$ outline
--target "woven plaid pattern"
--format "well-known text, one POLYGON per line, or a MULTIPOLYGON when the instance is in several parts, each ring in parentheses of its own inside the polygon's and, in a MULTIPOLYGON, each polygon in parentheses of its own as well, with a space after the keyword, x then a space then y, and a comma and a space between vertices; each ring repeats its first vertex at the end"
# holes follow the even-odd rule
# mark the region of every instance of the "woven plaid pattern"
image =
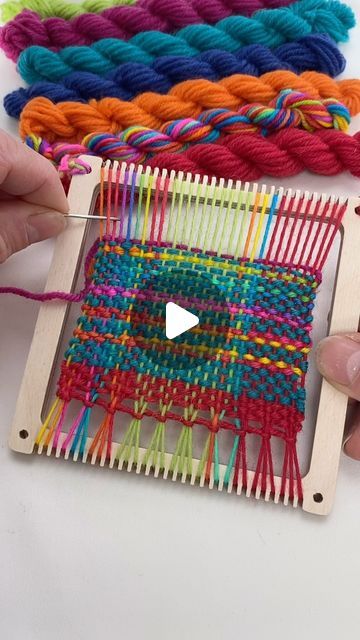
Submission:
POLYGON ((185 410, 191 405, 193 414, 202 411, 194 421, 214 431, 224 428, 236 430, 234 419, 242 418, 247 431, 262 429, 265 421, 271 425, 271 434, 282 436, 284 429, 292 438, 301 427, 305 397, 304 384, 310 341, 312 312, 319 276, 309 270, 278 266, 260 261, 250 262, 178 248, 141 245, 130 242, 118 242, 105 239, 99 242, 92 264, 91 284, 62 367, 58 393, 62 400, 79 399, 88 407, 98 404, 111 413, 125 412, 135 416, 151 415, 157 419, 175 419, 183 423, 190 422, 185 410), (167 340, 165 334, 165 305, 171 295, 172 300, 199 316, 199 325, 172 341, 167 340), (142 398, 142 411, 135 405, 142 398), (215 299, 214 292, 219 291, 219 298, 215 299))

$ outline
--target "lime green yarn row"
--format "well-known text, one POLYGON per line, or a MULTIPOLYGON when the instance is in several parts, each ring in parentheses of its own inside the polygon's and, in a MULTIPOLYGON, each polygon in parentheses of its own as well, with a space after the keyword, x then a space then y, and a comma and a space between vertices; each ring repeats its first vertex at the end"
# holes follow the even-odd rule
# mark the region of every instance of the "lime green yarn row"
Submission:
POLYGON ((2 21, 7 22, 13 18, 24 9, 36 11, 42 18, 55 17, 59 17, 65 19, 70 19, 87 12, 92 13, 98 13, 110 7, 121 5, 130 5, 135 4, 136 0, 84 0, 79 4, 70 2, 68 3, 63 0, 7 0, 0 8, 0 13, 2 21))

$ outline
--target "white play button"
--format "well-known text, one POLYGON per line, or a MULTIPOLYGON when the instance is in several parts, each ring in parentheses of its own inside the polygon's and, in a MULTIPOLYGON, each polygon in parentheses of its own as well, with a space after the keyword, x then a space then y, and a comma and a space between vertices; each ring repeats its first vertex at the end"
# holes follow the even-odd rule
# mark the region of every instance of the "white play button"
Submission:
POLYGON ((173 302, 166 303, 166 335, 167 339, 172 339, 193 328, 199 323, 199 319, 196 315, 189 312, 173 302))

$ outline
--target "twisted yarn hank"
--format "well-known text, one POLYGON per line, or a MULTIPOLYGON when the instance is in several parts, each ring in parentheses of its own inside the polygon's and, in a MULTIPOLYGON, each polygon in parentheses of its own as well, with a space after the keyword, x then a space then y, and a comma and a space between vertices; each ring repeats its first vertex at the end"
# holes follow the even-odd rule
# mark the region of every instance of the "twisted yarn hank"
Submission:
POLYGON ((7 0, 0 8, 0 15, 3 22, 7 22, 26 9, 37 12, 41 18, 58 17, 69 20, 84 13, 99 13, 104 10, 113 6, 122 5, 131 5, 136 3, 136 0, 84 0, 79 4, 71 2, 64 2, 64 0, 7 0))
MULTIPOLYGON (((9 0, 0 7, 0 12, 3 22, 9 21, 24 9, 28 9, 37 12, 41 18, 58 17, 69 20, 84 13, 99 13, 111 7, 119 5, 136 5, 151 8, 153 5, 156 12, 156 6, 161 8, 164 3, 167 7, 172 0, 140 0, 136 4, 136 0, 83 0, 79 5, 71 2, 66 3, 62 0, 9 0)), ((215 22, 231 14, 250 15, 259 9, 274 8, 291 4, 295 0, 212 0, 209 4, 208 0, 188 0, 187 4, 202 16, 205 22, 215 22)), ((177 8, 182 11, 178 1, 177 8)))
MULTIPOLYGON (((258 76, 269 71, 284 69, 299 72, 312 68, 332 76, 338 75, 344 69, 345 61, 335 44, 322 34, 305 37, 302 42, 283 45, 278 49, 288 49, 288 58, 292 60, 294 47, 300 52, 299 67, 284 63, 269 49, 260 45, 250 45, 241 50, 238 55, 214 50, 193 58, 173 56, 159 58, 149 67, 143 64, 130 62, 122 65, 107 74, 103 79, 92 73, 82 71, 67 73, 60 83, 46 82, 37 82, 29 88, 21 88, 8 94, 3 101, 7 114, 18 119, 26 104, 35 97, 47 97, 55 103, 67 101, 84 101, 106 97, 114 97, 126 100, 130 100, 140 93, 151 90, 160 93, 167 93, 176 82, 194 78, 204 78, 210 80, 217 80, 225 76, 240 73, 258 76)), ((47 70, 47 65, 42 70, 47 70)))
POLYGON ((156 129, 167 121, 182 118, 196 118, 203 110, 221 108, 236 110, 244 103, 260 102, 265 105, 275 99, 279 92, 290 87, 295 91, 308 94, 310 98, 319 99, 334 98, 348 107, 350 113, 357 113, 360 109, 360 80, 337 82, 321 74, 314 72, 306 72, 298 76, 289 72, 278 71, 264 75, 260 78, 238 75, 230 76, 217 83, 202 80, 186 81, 177 85, 166 95, 147 92, 137 96, 131 103, 113 98, 105 98, 99 101, 92 100, 87 104, 68 102, 60 103, 56 105, 46 98, 36 98, 28 103, 21 114, 20 125, 20 133, 24 138, 32 132, 53 142, 57 139, 65 139, 79 142, 83 136, 94 131, 116 133, 130 126, 141 125, 156 129))
MULTIPOLYGON (((322 175, 334 176, 346 170, 360 178, 360 132, 352 136, 337 131, 327 130, 311 133, 295 129, 288 129, 273 134, 267 138, 261 136, 245 133, 224 137, 220 144, 201 144, 194 146, 179 154, 175 153, 161 152, 155 157, 145 161, 146 165, 155 168, 187 172, 204 176, 252 181, 260 178, 264 175, 275 177, 289 177, 306 170, 322 175)), ((62 162, 62 170, 66 172, 67 162, 82 153, 89 153, 116 160, 116 151, 104 144, 101 136, 90 136, 85 140, 86 145, 70 145, 66 143, 57 143, 53 145, 31 134, 26 140, 27 144, 50 159, 58 165, 62 162)))
MULTIPOLYGON (((327 33, 336 41, 347 40, 349 29, 355 25, 355 18, 352 9, 337 0, 303 0, 288 7, 258 11, 252 17, 236 16, 225 18, 213 26, 206 24, 190 24, 179 31, 176 36, 169 36, 171 42, 173 38, 180 45, 184 43, 194 47, 199 52, 215 47, 229 51, 233 51, 246 44, 259 43, 273 47, 312 33, 327 33)), ((60 18, 50 18, 43 21, 35 12, 25 10, 0 30, 0 45, 8 57, 16 60, 24 49, 32 45, 40 45, 48 48, 57 49, 71 45, 85 45, 100 40, 105 33, 109 38, 128 39, 135 34, 139 34, 144 47, 150 50, 158 45, 159 34, 152 30, 170 31, 179 26, 171 23, 169 17, 161 17, 155 16, 139 6, 109 8, 100 14, 83 14, 70 21, 66 21, 60 18)), ((182 17, 183 21, 190 19, 185 10, 178 13, 178 8, 170 0, 171 12, 182 17)))
POLYGON ((167 139, 170 144, 179 139, 181 145, 192 142, 213 141, 222 133, 234 133, 245 130, 266 132, 289 127, 299 127, 310 131, 321 128, 335 128, 343 131, 347 129, 350 122, 350 114, 347 108, 338 101, 331 99, 327 99, 323 101, 309 98, 306 94, 289 90, 284 90, 266 106, 257 103, 244 105, 237 111, 232 111, 223 108, 208 110, 200 114, 197 120, 187 118, 182 120, 175 119, 171 122, 167 122, 161 128, 161 143, 157 131, 151 132, 140 125, 136 127, 136 140, 143 144, 162 147, 167 139))
POLYGON ((190 148, 180 155, 168 153, 160 154, 146 163, 153 167, 173 169, 205 175, 253 181, 264 175, 282 177, 295 175, 305 170, 322 175, 336 175, 347 170, 356 177, 360 177, 360 132, 353 137, 338 131, 319 131, 312 134, 301 130, 289 129, 274 134, 268 138, 246 134, 235 136, 226 136, 219 145, 198 145, 190 148))
MULTIPOLYGON (((214 80, 236 73, 243 73, 256 76, 279 69, 286 69, 297 73, 309 70, 315 70, 334 77, 341 73, 345 67, 345 60, 335 43, 325 34, 314 34, 304 37, 295 42, 281 45, 273 50, 263 45, 256 44, 243 47, 233 53, 219 50, 211 50, 199 54, 191 47, 183 46, 184 51, 180 56, 176 51, 167 50, 167 45, 158 47, 158 56, 147 53, 139 46, 135 45, 135 38, 130 42, 113 39, 103 39, 89 47, 67 47, 58 52, 54 52, 42 47, 32 46, 21 53, 18 63, 18 70, 23 79, 29 83, 45 80, 57 82, 63 81, 65 87, 79 92, 84 99, 109 96, 116 97, 126 97, 113 93, 116 87, 103 84, 111 79, 119 89, 127 92, 127 98, 145 90, 166 91, 177 82, 193 78, 202 78, 214 80), (71 75, 74 71, 98 74, 102 78, 77 76, 71 75), (96 95, 98 91, 112 91, 96 95)), ((162 34, 161 41, 167 41, 168 35, 162 34)))
POLYGON ((311 131, 323 128, 335 128, 339 130, 346 130, 350 120, 350 115, 344 106, 333 100, 318 101, 309 99, 305 94, 284 90, 268 107, 258 104, 243 105, 237 113, 224 109, 216 109, 203 112, 197 120, 189 118, 167 122, 158 131, 139 126, 134 126, 127 129, 118 136, 107 134, 90 135, 85 138, 94 141, 98 150, 102 146, 116 154, 118 160, 132 160, 138 162, 145 160, 149 154, 157 154, 164 151, 176 152, 182 151, 192 144, 216 142, 224 134, 238 134, 244 132, 259 132, 264 134, 285 128, 298 127, 311 131))
POLYGON ((211 143, 215 142, 224 134, 237 134, 245 132, 260 133, 271 132, 285 128, 300 127, 313 131, 317 129, 334 127, 340 130, 346 130, 350 119, 349 114, 344 106, 332 100, 322 102, 310 100, 305 96, 296 92, 284 91, 267 107, 258 104, 242 106, 238 112, 232 112, 225 109, 210 110, 202 113, 196 121, 189 118, 166 123, 158 131, 138 126, 129 127, 118 136, 107 134, 90 134, 82 141, 91 151, 94 147, 99 156, 99 149, 105 149, 121 161, 128 160, 139 162, 146 160, 149 155, 154 155, 166 151, 174 153, 185 150, 190 144, 211 143))
MULTIPOLYGON (((174 152, 184 151, 190 144, 211 143, 215 142, 224 134, 238 134, 244 132, 271 132, 279 129, 299 126, 311 130, 333 127, 343 130, 347 128, 350 117, 344 106, 332 100, 322 102, 307 99, 305 95, 285 90, 268 108, 258 104, 242 106, 238 112, 232 112, 225 109, 210 110, 200 114, 198 120, 189 119, 175 120, 164 125, 158 131, 138 126, 130 127, 117 136, 109 134, 88 134, 82 143, 91 150, 95 147, 97 155, 103 155, 100 150, 105 149, 121 161, 130 160, 137 162, 144 162, 149 155, 156 155, 165 151, 174 152)), ((72 145, 73 151, 79 145, 72 145)))

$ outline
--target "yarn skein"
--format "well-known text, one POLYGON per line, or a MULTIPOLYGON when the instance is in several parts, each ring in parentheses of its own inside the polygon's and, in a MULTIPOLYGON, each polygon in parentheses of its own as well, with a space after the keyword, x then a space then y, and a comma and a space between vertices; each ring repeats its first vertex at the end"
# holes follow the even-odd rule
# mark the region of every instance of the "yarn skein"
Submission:
POLYGON ((150 155, 156 155, 165 151, 172 152, 184 151, 190 145, 217 142, 223 134, 231 135, 246 132, 267 134, 285 128, 299 127, 311 131, 332 127, 343 131, 347 129, 351 117, 344 106, 332 100, 322 102, 308 99, 304 94, 284 90, 277 99, 267 107, 256 104, 242 106, 238 112, 221 109, 210 110, 202 113, 197 120, 189 118, 167 122, 158 131, 139 126, 130 127, 119 135, 103 134, 90 134, 83 140, 91 139, 96 148, 104 147, 113 154, 116 153, 116 158, 121 161, 130 160, 137 162, 143 161, 150 155))
MULTIPOLYGON (((203 24, 191 24, 179 30, 176 36, 168 35, 169 42, 184 43, 194 47, 199 52, 215 47, 232 52, 246 44, 260 43, 272 47, 294 40, 311 33, 327 33, 336 41, 347 40, 349 29, 355 25, 355 18, 352 9, 338 0, 303 0, 287 7, 258 11, 252 17, 240 16, 232 16, 219 21, 215 25, 203 24)), ((50 18, 43 21, 35 12, 25 10, 0 30, 0 45, 10 59, 17 60, 22 50, 32 45, 40 45, 48 48, 57 49, 71 45, 88 45, 101 39, 105 33, 110 37, 120 39, 129 39, 135 34, 139 35, 144 47, 151 51, 158 46, 158 40, 160 32, 176 29, 169 19, 151 15, 147 10, 137 6, 109 8, 100 14, 83 14, 69 21, 58 18, 50 18)), ((169 0, 172 12, 181 15, 176 6, 169 0)), ((185 11, 182 18, 187 19, 185 11)))
POLYGON ((140 125, 135 125, 122 133, 121 140, 150 153, 169 148, 180 150, 187 144, 203 142, 212 142, 218 139, 220 135, 236 133, 246 130, 266 133, 290 127, 298 127, 311 131, 322 128, 334 128, 345 131, 350 123, 350 115, 345 106, 333 99, 328 99, 323 101, 309 98, 306 94, 289 90, 283 90, 267 107, 258 103, 243 105, 237 112, 222 108, 208 110, 200 114, 197 119, 192 118, 176 119, 164 123, 158 131, 149 129, 140 125))
POLYGON ((204 80, 185 81, 174 86, 168 94, 164 95, 148 92, 139 95, 131 103, 114 98, 107 98, 97 101, 93 100, 86 104, 71 102, 63 102, 56 105, 46 98, 42 97, 35 98, 26 105, 21 115, 20 130, 22 137, 34 133, 52 142, 57 139, 67 139, 71 141, 78 141, 85 135, 93 131, 115 133, 134 125, 141 125, 152 128, 157 128, 167 121, 182 118, 196 118, 203 110, 221 108, 236 110, 245 103, 259 102, 265 105, 275 98, 280 91, 289 88, 307 94, 314 99, 334 98, 347 106, 351 114, 360 112, 360 80, 345 80, 337 82, 322 74, 314 72, 306 72, 298 76, 289 72, 278 71, 255 78, 250 76, 234 75, 215 83, 204 80))
MULTIPOLYGON (((176 153, 162 152, 155 157, 145 161, 146 165, 155 168, 187 172, 219 178, 252 181, 257 180, 264 175, 279 178, 293 176, 305 170, 321 175, 334 176, 348 170, 355 177, 360 177, 360 132, 352 136, 337 131, 327 130, 312 133, 295 129, 288 129, 276 133, 266 138, 256 135, 245 133, 224 137, 219 144, 199 144, 188 149, 180 154, 176 153)), ((26 140, 27 144, 59 165, 64 160, 62 169, 66 169, 66 162, 73 155, 77 156, 84 153, 90 153, 114 160, 117 160, 116 152, 107 146, 102 136, 90 136, 84 141, 84 145, 70 145, 66 143, 51 144, 31 134, 26 140)))
MULTIPOLYGON (((154 12, 162 8, 163 4, 169 6, 169 0, 141 0, 136 3, 136 0, 85 0, 78 4, 72 2, 66 3, 62 0, 7 0, 0 9, 0 14, 4 22, 9 21, 24 9, 28 9, 37 12, 41 18, 58 17, 69 20, 84 13, 99 13, 114 6, 136 4, 141 7, 153 8, 154 12)), ((177 8, 180 13, 184 3, 191 7, 202 16, 205 22, 215 22, 231 14, 250 15, 256 11, 262 9, 275 8, 291 4, 295 0, 212 0, 210 4, 207 0, 184 0, 176 3, 177 8)))
MULTIPOLYGON (((161 57, 154 61, 151 67, 138 63, 131 62, 123 64, 106 74, 106 78, 101 78, 95 74, 84 71, 73 71, 64 76, 61 82, 36 82, 29 88, 21 88, 10 93, 4 99, 4 106, 7 114, 18 119, 26 104, 32 99, 40 96, 47 97, 55 103, 66 101, 84 101, 106 97, 114 97, 126 100, 130 100, 140 93, 151 90, 160 93, 167 93, 176 82, 197 78, 204 78, 210 80, 218 80, 226 76, 241 73, 257 76, 270 71, 284 69, 299 72, 313 68, 332 77, 342 72, 345 65, 345 59, 332 41, 323 35, 312 35, 304 38, 297 43, 289 43, 278 48, 281 57, 276 56, 271 50, 261 45, 250 45, 239 51, 238 55, 214 50, 200 55, 196 59, 176 56, 161 57), (300 64, 298 68, 290 63, 298 50, 300 64), (285 58, 289 59, 289 65, 281 60, 285 58)), ((48 72, 49 64, 41 68, 41 72, 48 72)))
POLYGON ((356 177, 360 177, 360 132, 352 137, 338 131, 319 131, 314 134, 294 129, 274 133, 269 139, 244 133, 238 136, 226 136, 219 145, 197 145, 185 151, 185 155, 167 153, 149 160, 148 164, 153 167, 175 169, 187 172, 191 163, 191 172, 205 175, 222 177, 226 179, 234 178, 252 181, 264 175, 275 177, 284 177, 294 175, 304 170, 323 175, 336 175, 347 170, 356 177))
POLYGON ((58 17, 69 20, 84 13, 99 13, 108 8, 119 5, 131 5, 136 3, 136 0, 84 0, 80 3, 66 2, 62 0, 6 0, 0 8, 0 15, 3 22, 9 21, 25 9, 37 12, 41 18, 58 17))
POLYGON ((78 91, 84 99, 106 97, 126 97, 113 91, 117 89, 106 81, 112 80, 121 92, 125 90, 127 99, 142 91, 150 90, 162 92, 168 91, 173 84, 187 79, 200 78, 215 80, 237 73, 243 73, 256 76, 279 69, 286 69, 298 73, 308 70, 315 70, 334 77, 341 73, 345 67, 345 60, 335 43, 326 34, 313 34, 302 38, 295 42, 281 45, 273 50, 266 46, 257 44, 245 46, 232 53, 219 50, 211 50, 198 54, 191 47, 187 47, 185 54, 172 53, 166 56, 159 50, 159 58, 146 52, 133 43, 112 39, 103 39, 89 47, 67 47, 58 52, 54 52, 42 47, 33 46, 23 51, 18 60, 18 70, 23 79, 30 84, 39 81, 63 82, 66 89, 78 91), (97 74, 101 79, 95 77, 73 76, 73 72, 97 74))

